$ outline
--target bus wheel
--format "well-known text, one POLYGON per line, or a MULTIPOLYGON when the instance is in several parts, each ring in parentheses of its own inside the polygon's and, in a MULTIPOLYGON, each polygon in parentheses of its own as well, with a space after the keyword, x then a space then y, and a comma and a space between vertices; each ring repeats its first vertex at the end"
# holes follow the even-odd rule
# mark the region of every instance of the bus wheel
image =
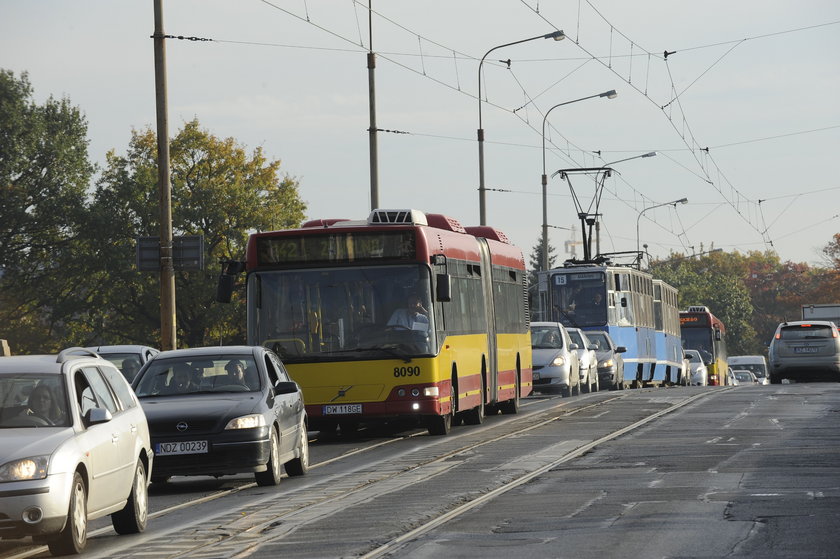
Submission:
POLYGON ((519 410, 520 400, 520 380, 518 376, 517 376, 515 384, 515 394, 513 398, 507 401, 503 402, 498 405, 499 410, 504 414, 517 414, 519 410))
POLYGON ((449 413, 442 415, 429 416, 426 420, 427 429, 430 435, 440 436, 441 435, 447 435, 450 431, 453 424, 453 417, 456 417, 456 395, 453 381, 450 385, 450 401, 451 405, 449 413))
POLYGON ((484 383, 482 382, 481 396, 479 405, 463 413, 463 420, 466 425, 478 425, 482 424, 485 416, 484 409, 485 406, 484 397, 485 392, 484 383))

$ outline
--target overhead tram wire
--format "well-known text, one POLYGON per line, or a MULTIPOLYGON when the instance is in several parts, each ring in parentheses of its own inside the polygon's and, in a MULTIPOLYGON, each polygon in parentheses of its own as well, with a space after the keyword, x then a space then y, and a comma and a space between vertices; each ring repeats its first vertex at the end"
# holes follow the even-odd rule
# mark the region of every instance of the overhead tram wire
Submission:
MULTIPOLYGON (((660 105, 653 100, 647 93, 632 83, 632 79, 626 78, 620 74, 609 64, 605 63, 603 59, 597 58, 576 40, 572 42, 580 49, 594 58, 606 68, 660 109, 664 113, 664 109, 676 101, 682 120, 683 126, 689 129, 688 135, 691 139, 691 143, 687 141, 685 131, 678 130, 671 116, 665 115, 669 123, 692 154, 698 166, 706 176, 706 182, 713 186, 724 200, 737 211, 737 206, 710 177, 704 164, 698 157, 698 151, 704 151, 709 159, 714 163, 716 169, 720 170, 707 148, 703 148, 693 135, 684 110, 678 96, 674 96, 671 103, 666 106, 660 105)), ((610 28, 614 29, 632 45, 638 46, 637 43, 619 31, 587 0, 587 4, 597 13, 610 28)), ((676 91, 674 80, 670 73, 670 68, 667 62, 667 56, 662 56, 650 54, 656 56, 666 62, 665 66, 668 71, 668 75, 672 91, 676 91)), ((759 228, 743 214, 738 212, 742 219, 757 233, 763 237, 759 228)), ((735 186, 729 183, 732 190, 738 194, 739 198, 746 200, 751 200, 742 194, 735 186)), ((534 13, 549 25, 554 24, 538 12, 534 13)), ((522 3, 534 12, 534 8, 523 1, 522 3)))

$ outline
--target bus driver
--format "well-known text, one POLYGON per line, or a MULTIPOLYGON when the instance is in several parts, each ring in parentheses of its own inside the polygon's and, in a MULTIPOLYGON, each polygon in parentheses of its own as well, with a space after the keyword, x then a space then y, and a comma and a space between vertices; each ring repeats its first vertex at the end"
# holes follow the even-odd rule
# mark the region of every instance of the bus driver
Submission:
POLYGON ((428 331, 429 325, 428 311, 423 306, 419 296, 415 294, 408 295, 406 308, 400 308, 395 310, 388 321, 387 326, 400 326, 411 330, 428 331))

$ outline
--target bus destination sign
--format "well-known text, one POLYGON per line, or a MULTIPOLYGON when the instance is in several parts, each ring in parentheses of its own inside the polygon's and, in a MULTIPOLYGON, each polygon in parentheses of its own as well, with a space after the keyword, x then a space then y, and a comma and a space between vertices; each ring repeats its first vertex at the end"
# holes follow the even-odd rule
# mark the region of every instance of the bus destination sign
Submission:
POLYGON ((698 314, 690 313, 686 314, 680 313, 680 322, 681 326, 692 326, 709 327, 709 320, 708 315, 699 313, 698 314))
POLYGON ((414 230, 402 230, 400 231, 365 232, 344 232, 323 234, 268 236, 257 238, 257 266, 308 263, 332 263, 385 260, 390 259, 407 260, 414 259, 416 252, 414 230))

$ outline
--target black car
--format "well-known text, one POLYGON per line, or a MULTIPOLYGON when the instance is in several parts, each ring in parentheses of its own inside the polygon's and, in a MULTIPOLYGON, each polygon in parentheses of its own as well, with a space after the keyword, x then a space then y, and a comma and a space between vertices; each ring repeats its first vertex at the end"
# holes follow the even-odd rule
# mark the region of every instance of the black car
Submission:
POLYGON ((223 475, 254 471, 258 485, 276 485, 280 481, 283 464, 289 476, 303 475, 309 468, 307 421, 302 394, 297 384, 290 379, 280 359, 272 351, 260 346, 217 346, 167 351, 155 355, 138 374, 132 385, 147 416, 155 458, 154 482, 165 482, 170 476, 223 475))
POLYGON ((587 330, 586 334, 589 340, 597 345, 596 353, 598 363, 597 367, 600 386, 612 390, 622 389, 624 386, 624 362, 621 354, 627 351, 625 346, 616 346, 609 334, 603 331, 587 330))

